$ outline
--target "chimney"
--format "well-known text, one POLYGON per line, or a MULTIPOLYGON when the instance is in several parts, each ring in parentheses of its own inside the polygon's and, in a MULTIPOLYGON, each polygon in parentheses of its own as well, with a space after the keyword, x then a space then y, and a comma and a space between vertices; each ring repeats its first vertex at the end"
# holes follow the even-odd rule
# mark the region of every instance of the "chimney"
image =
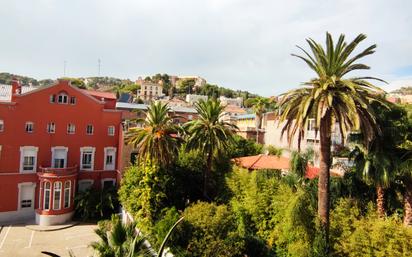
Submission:
POLYGON ((21 93, 21 86, 18 80, 14 77, 12 80, 11 84, 12 86, 12 92, 11 101, 14 102, 15 98, 16 95, 20 95, 21 93))

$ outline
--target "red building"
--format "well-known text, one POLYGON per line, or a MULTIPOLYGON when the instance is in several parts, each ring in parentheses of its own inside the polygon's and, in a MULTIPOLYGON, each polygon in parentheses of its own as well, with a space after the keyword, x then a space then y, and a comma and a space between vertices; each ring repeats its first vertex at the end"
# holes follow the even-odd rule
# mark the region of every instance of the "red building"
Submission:
POLYGON ((91 187, 98 188, 115 185, 120 177, 119 169, 122 141, 121 112, 116 110, 116 98, 113 94, 92 91, 82 90, 72 86, 66 81, 61 81, 56 84, 21 94, 21 87, 17 81, 13 81, 11 88, 11 95, 9 101, 0 101, 0 222, 7 222, 35 217, 38 224, 43 225, 59 224, 70 220, 74 212, 74 197, 76 193, 91 187))

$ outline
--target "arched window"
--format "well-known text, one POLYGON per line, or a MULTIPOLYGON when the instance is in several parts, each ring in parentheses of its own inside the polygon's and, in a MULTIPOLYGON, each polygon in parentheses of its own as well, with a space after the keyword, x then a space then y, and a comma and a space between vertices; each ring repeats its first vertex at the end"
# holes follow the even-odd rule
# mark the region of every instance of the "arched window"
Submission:
POLYGON ((50 195, 51 187, 50 182, 46 182, 48 181, 44 182, 44 204, 43 209, 45 210, 49 210, 50 208, 50 195))
POLYGON ((71 181, 66 181, 64 185, 64 208, 69 208, 70 206, 70 201, 71 195, 70 197, 71 189, 71 181))
POLYGON ((60 182, 54 182, 53 195, 54 195, 53 202, 53 210, 59 210, 61 206, 60 205, 61 195, 62 183, 60 182))
POLYGON ((62 94, 61 92, 58 96, 58 103, 63 104, 67 104, 68 102, 68 95, 62 92, 62 94))

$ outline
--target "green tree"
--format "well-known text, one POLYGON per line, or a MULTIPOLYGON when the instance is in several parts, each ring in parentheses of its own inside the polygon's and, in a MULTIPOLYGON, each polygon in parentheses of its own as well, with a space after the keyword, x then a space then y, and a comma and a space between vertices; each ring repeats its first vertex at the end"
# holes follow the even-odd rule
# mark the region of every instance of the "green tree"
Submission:
POLYGON ((316 129, 320 135, 320 167, 318 187, 318 214, 320 218, 322 227, 325 233, 326 247, 328 247, 329 229, 330 191, 331 141, 332 126, 337 123, 342 135, 345 136, 349 130, 362 132, 366 141, 370 141, 379 131, 375 119, 375 115, 369 104, 374 101, 380 102, 379 94, 384 92, 370 83, 367 79, 377 79, 370 77, 364 77, 346 78, 346 75, 352 71, 370 69, 367 65, 356 62, 363 57, 373 54, 377 45, 372 45, 354 56, 350 57, 360 42, 367 38, 364 34, 360 34, 350 43, 345 43, 345 36, 341 34, 335 46, 331 34, 326 33, 326 50, 318 43, 311 39, 306 40, 311 49, 312 55, 302 48, 298 47, 304 52, 305 56, 293 55, 301 59, 316 73, 316 77, 305 83, 303 88, 292 90, 284 94, 280 104, 281 113, 280 122, 285 122, 282 133, 287 133, 289 144, 297 133, 300 149, 300 142, 303 138, 310 118, 315 118, 316 129))
POLYGON ((174 160, 177 155, 183 139, 180 136, 180 127, 173 123, 173 118, 169 115, 170 109, 167 104, 164 104, 160 102, 150 104, 147 111, 146 119, 142 122, 143 126, 142 128, 138 127, 129 129, 126 135, 126 142, 137 148, 138 158, 140 161, 149 160, 153 161, 163 166, 167 166, 174 160))
POLYGON ((396 177, 396 170, 400 162, 398 146, 403 140, 403 126, 407 121, 406 112, 402 109, 394 105, 390 105, 390 108, 372 105, 375 111, 377 123, 380 127, 382 131, 381 136, 375 138, 369 142, 365 142, 362 138, 362 134, 355 134, 350 137, 350 142, 352 145, 353 149, 350 155, 353 159, 355 163, 356 170, 360 176, 364 179, 366 183, 373 185, 376 189, 376 197, 377 209, 379 217, 383 217, 386 215, 385 200, 385 190, 389 187, 396 177))
POLYGON ((259 143, 259 130, 261 129, 263 114, 269 110, 274 109, 275 105, 271 100, 272 99, 261 97, 258 97, 250 99, 249 104, 251 104, 253 112, 255 113, 255 117, 256 135, 256 142, 259 143))
POLYGON ((191 121, 186 124, 187 136, 187 149, 192 150, 198 150, 206 157, 206 169, 203 175, 203 195, 208 198, 208 182, 212 168, 213 159, 226 150, 227 150, 230 145, 233 141, 233 133, 236 128, 236 126, 224 121, 219 120, 223 113, 223 107, 221 106, 219 101, 210 100, 206 101, 201 100, 201 101, 195 103, 195 107, 199 116, 198 119, 191 121))

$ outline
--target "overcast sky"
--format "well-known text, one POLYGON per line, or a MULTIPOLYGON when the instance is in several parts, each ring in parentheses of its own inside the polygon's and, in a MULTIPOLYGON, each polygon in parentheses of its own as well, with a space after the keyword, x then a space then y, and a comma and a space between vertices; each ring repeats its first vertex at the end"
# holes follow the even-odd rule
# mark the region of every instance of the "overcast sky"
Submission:
POLYGON ((32 0, 28 1, 0 0, 0 71, 30 76, 40 79, 63 77, 64 61, 67 62, 66 76, 96 76, 98 72, 98 59, 101 58, 101 75, 135 79, 140 75, 151 75, 157 73, 166 73, 176 75, 199 75, 209 82, 234 89, 248 90, 266 96, 275 95, 296 87, 313 76, 312 72, 299 60, 289 54, 299 52, 295 45, 306 46, 305 38, 309 37, 324 42, 325 32, 329 31, 336 36, 343 32, 349 40, 359 33, 366 33, 368 37, 361 47, 366 47, 374 43, 378 45, 377 52, 372 56, 365 58, 364 62, 373 68, 365 74, 377 76, 392 83, 384 89, 412 83, 412 0, 358 0, 290 0, 286 1, 234 0, 111 0, 32 0))

